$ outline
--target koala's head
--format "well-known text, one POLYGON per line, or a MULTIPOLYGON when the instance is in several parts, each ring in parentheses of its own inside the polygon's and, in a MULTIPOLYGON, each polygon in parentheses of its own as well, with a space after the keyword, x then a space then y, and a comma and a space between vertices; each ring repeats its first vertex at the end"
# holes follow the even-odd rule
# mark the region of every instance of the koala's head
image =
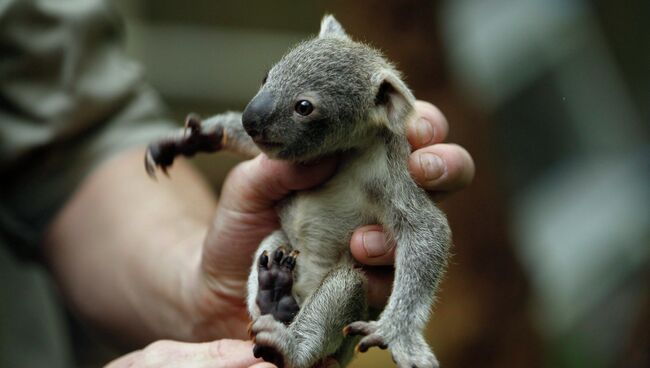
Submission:
POLYGON ((295 161, 308 161, 322 156, 357 147, 363 141, 367 141, 378 128, 386 128, 396 134, 404 134, 406 117, 413 109, 414 98, 395 70, 378 51, 368 46, 351 40, 333 16, 324 16, 319 36, 298 45, 286 54, 266 75, 257 94, 245 109, 242 119, 245 129, 262 151, 271 157, 295 161))

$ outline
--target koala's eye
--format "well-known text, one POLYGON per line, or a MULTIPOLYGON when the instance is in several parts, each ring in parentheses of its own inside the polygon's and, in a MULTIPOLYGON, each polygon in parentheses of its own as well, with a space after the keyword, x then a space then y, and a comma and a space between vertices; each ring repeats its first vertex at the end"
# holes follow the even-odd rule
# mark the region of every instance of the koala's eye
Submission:
POLYGON ((262 80, 262 84, 261 82, 262 85, 266 84, 268 78, 268 74, 270 73, 266 72, 262 80))
POLYGON ((299 114, 303 116, 307 116, 308 115, 312 112, 314 108, 311 102, 310 102, 306 100, 301 100, 296 103, 295 107, 295 111, 299 114))

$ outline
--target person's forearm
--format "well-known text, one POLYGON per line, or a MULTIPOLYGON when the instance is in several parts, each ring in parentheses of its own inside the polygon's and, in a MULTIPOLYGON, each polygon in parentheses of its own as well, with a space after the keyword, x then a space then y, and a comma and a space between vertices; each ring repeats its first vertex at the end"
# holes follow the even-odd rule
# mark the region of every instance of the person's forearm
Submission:
POLYGON ((173 180, 159 178, 157 182, 147 177, 142 164, 143 149, 124 153, 102 165, 83 181, 49 227, 44 240, 44 252, 63 292, 76 311, 106 332, 121 336, 132 336, 135 343, 143 343, 159 338, 192 339, 192 325, 186 320, 192 311, 187 310, 194 285, 191 279, 199 272, 201 246, 217 202, 207 185, 190 165, 180 160, 174 165, 173 180))

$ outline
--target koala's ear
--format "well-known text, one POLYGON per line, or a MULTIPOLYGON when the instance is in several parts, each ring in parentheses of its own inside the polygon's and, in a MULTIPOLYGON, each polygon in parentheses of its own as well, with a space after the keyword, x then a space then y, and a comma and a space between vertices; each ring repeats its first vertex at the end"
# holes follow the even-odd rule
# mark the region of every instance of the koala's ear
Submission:
POLYGON ((405 134, 406 130, 406 121, 410 114, 414 112, 414 106, 415 98, 412 93, 394 70, 384 69, 373 75, 373 82, 376 87, 375 100, 375 106, 372 112, 373 116, 373 120, 382 125, 386 125, 393 133, 401 135, 405 134))
POLYGON ((319 34, 319 38, 335 37, 344 38, 349 38, 344 29, 338 21, 331 15, 325 15, 321 22, 321 26, 319 34))

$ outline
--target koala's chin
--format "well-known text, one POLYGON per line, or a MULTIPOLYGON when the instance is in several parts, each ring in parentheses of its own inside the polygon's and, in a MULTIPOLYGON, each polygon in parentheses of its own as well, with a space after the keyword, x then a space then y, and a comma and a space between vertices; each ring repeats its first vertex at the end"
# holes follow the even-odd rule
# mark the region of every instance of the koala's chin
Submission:
POLYGON ((274 140, 262 139, 257 139, 253 138, 253 141, 262 153, 266 154, 269 158, 281 160, 295 161, 295 149, 292 149, 292 144, 283 140, 278 139, 274 140))
POLYGON ((299 162, 303 160, 295 154, 291 148, 284 144, 276 143, 272 144, 260 143, 256 143, 257 147, 266 155, 271 159, 288 161, 295 162, 299 162))
POLYGON ((300 158, 297 158, 288 151, 284 150, 281 148, 275 148, 273 149, 261 149, 263 153, 267 155, 270 158, 276 160, 280 160, 293 162, 297 162, 301 161, 300 158))
POLYGON ((302 164, 309 164, 316 163, 324 159, 337 155, 340 152, 333 152, 303 153, 294 151, 290 149, 281 149, 274 152, 267 153, 265 150, 264 152, 269 158, 297 163, 302 164))

